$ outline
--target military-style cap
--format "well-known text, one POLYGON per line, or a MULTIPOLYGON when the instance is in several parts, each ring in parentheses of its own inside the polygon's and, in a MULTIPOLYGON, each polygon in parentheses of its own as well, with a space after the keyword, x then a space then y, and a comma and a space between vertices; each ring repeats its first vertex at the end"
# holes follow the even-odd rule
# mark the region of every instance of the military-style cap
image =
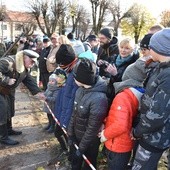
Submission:
POLYGON ((28 50, 23 50, 23 54, 26 55, 34 61, 36 62, 38 57, 39 57, 39 54, 31 50, 26 49, 28 50))

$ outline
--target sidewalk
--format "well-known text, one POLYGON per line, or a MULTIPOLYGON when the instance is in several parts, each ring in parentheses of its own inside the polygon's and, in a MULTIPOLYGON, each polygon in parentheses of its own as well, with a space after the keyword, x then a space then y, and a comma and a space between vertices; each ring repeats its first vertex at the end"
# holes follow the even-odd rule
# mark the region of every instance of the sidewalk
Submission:
POLYGON ((7 146, 0 144, 0 170, 33 170, 42 167, 46 170, 50 169, 51 170, 55 169, 54 166, 48 167, 47 166, 49 160, 53 159, 56 155, 59 148, 58 143, 53 134, 49 134, 43 131, 43 128, 47 122, 46 114, 41 111, 43 103, 29 94, 27 90, 22 91, 18 88, 16 91, 16 99, 15 106, 16 114, 13 120, 13 125, 14 129, 22 131, 22 135, 18 136, 11 136, 12 139, 18 140, 21 144, 14 146, 7 146))

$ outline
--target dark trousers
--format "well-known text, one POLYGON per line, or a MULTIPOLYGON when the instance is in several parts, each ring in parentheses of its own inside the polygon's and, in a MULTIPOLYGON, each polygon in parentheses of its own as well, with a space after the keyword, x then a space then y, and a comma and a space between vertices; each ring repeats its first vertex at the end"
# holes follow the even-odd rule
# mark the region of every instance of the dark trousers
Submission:
POLYGON ((8 138, 8 135, 7 124, 3 124, 5 125, 0 125, 0 139, 4 139, 8 138))
POLYGON ((54 132, 55 136, 60 144, 61 148, 63 151, 67 151, 68 149, 68 139, 67 135, 63 132, 62 128, 57 124, 56 123, 54 132))
POLYGON ((40 73, 40 80, 42 81, 43 87, 44 92, 47 88, 47 86, 49 79, 49 75, 50 77, 51 73, 40 73))
MULTIPOLYGON (((97 163, 97 159, 99 147, 100 143, 99 138, 96 138, 96 139, 87 149, 84 154, 92 164, 96 169, 97 163)), ((90 166, 84 161, 83 157, 80 157, 80 159, 75 159, 74 157, 76 150, 74 146, 71 147, 72 153, 72 159, 71 164, 72 166, 72 170, 91 170, 90 166)))
POLYGON ((145 150, 139 143, 136 153, 135 158, 133 164, 132 170, 157 170, 157 165, 159 160, 162 155, 163 151, 161 152, 151 152, 147 150, 145 150))
POLYGON ((125 170, 127 167, 127 165, 129 161, 131 154, 131 150, 130 152, 120 153, 113 152, 109 150, 106 147, 106 151, 108 166, 108 170, 125 170))

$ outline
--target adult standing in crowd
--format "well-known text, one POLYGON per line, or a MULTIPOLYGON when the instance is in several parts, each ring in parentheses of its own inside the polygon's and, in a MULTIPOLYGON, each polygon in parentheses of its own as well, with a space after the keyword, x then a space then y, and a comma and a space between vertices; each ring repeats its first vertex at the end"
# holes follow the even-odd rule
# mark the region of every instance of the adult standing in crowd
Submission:
POLYGON ((51 37, 52 46, 50 51, 47 57, 47 59, 46 63, 48 72, 51 73, 55 70, 57 66, 55 56, 59 48, 59 40, 58 42, 59 35, 58 35, 54 33, 53 33, 51 37))
POLYGON ((117 55, 119 54, 118 43, 118 39, 114 36, 113 35, 113 30, 109 28, 104 28, 100 30, 99 35, 100 47, 98 53, 97 61, 97 65, 101 68, 99 70, 99 75, 101 76, 110 77, 110 74, 105 71, 105 67, 102 67, 105 60, 106 61, 109 63, 114 63, 117 55))
POLYGON ((43 95, 40 92, 40 90, 37 85, 33 78, 30 75, 28 69, 32 67, 36 61, 38 55, 37 53, 30 50, 25 50, 18 52, 15 57, 11 56, 9 56, 0 59, 0 109, 1 107, 0 114, 0 143, 8 145, 14 145, 19 144, 19 142, 11 139, 10 140, 9 135, 19 135, 23 133, 20 131, 16 131, 12 129, 12 118, 14 115, 15 110, 14 109, 15 93, 15 89, 19 84, 19 83, 23 82, 25 86, 29 89, 32 94, 34 95, 39 94, 43 99, 43 95))
POLYGON ((170 84, 170 76, 169 78, 170 70, 170 29, 168 28, 160 31, 156 33, 151 37, 149 46, 150 48, 150 53, 154 61, 159 63, 152 72, 149 76, 148 81, 146 86, 146 90, 141 102, 141 106, 140 113, 141 114, 139 123, 138 123, 133 132, 133 137, 139 139, 139 145, 136 153, 135 158, 132 169, 137 170, 141 169, 144 170, 149 170, 147 169, 153 170, 157 169, 157 165, 160 158, 163 152, 170 147, 170 134, 169 136, 170 128, 170 116, 169 112, 170 108, 170 92, 169 88, 170 84))
POLYGON ((87 40, 91 46, 91 51, 97 55, 98 55, 99 47, 100 47, 100 43, 97 36, 93 34, 92 34, 88 36, 87 40))
POLYGON ((49 76, 52 74, 48 72, 46 63, 47 59, 47 57, 51 49, 51 42, 50 40, 47 36, 43 38, 43 47, 44 47, 41 52, 40 55, 39 59, 39 63, 40 79, 41 83, 42 82, 44 92, 47 88, 47 83, 48 85, 49 76))

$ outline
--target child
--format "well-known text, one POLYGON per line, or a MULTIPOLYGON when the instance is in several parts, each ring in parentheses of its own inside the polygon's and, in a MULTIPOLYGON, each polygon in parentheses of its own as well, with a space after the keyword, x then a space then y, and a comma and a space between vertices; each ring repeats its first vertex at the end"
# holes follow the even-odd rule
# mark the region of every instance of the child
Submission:
POLYGON ((106 83, 100 76, 96 76, 96 66, 91 60, 87 59, 81 59, 77 64, 74 69, 74 78, 76 83, 79 87, 76 93, 74 104, 73 113, 69 125, 68 130, 69 142, 72 152, 72 161, 71 159, 72 170, 80 170, 81 168, 85 170, 90 170, 91 168, 85 163, 83 163, 83 159, 82 154, 85 154, 95 168, 97 161, 98 150, 100 143, 99 139, 97 135, 104 119, 107 113, 108 105, 106 94, 107 87, 106 83), (76 142, 79 148, 77 151, 71 143, 76 142))
POLYGON ((144 92, 143 86, 143 82, 144 80, 143 76, 138 76, 141 75, 146 75, 145 71, 145 67, 139 63, 136 63, 134 68, 133 66, 133 72, 130 71, 132 70, 125 71, 124 75, 123 76, 123 81, 121 82, 114 83, 115 91, 116 95, 111 105, 108 116, 106 119, 105 125, 105 129, 101 132, 101 142, 105 142, 106 151, 108 166, 108 170, 123 170, 127 168, 127 165, 131 155, 131 151, 133 148, 133 141, 131 138, 132 124, 134 120, 137 115, 140 104, 140 99, 144 92))
MULTIPOLYGON (((54 72, 49 78, 48 86, 47 89, 44 94, 46 97, 45 101, 46 101, 52 111, 53 112, 54 112, 54 108, 56 96, 58 95, 58 91, 64 86, 66 79, 66 74, 62 69, 58 68, 54 71, 54 72)), ((55 121, 54 120, 49 110, 46 105, 45 103, 44 108, 44 112, 48 113, 47 114, 48 119, 49 123, 48 123, 47 127, 43 128, 48 131, 47 132, 51 133, 54 132, 55 121)))

